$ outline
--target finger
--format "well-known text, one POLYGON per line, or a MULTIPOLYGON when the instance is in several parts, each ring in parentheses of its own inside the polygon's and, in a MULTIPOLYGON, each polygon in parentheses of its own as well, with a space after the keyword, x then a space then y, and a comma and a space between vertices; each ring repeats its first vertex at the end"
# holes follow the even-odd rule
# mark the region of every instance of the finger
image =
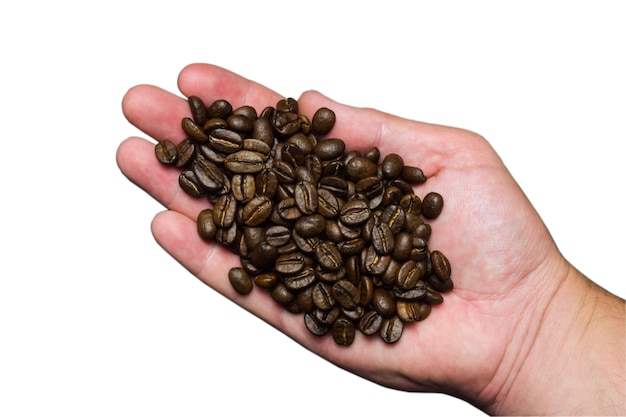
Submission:
POLYGON ((201 198, 193 198, 183 191, 178 184, 179 171, 161 164, 154 155, 154 143, 140 138, 133 137, 126 140, 120 144, 116 156, 117 163, 121 171, 128 179, 146 192, 166 207, 179 212, 193 219, 197 218, 198 213, 209 206, 208 200, 201 198))
POLYGON ((202 99, 207 106, 217 99, 227 99, 234 108, 244 105, 249 105, 260 111, 267 106, 273 106, 283 97, 277 93, 264 86, 218 66, 207 64, 191 64, 183 69, 179 75, 178 84, 180 91, 187 97, 194 95, 202 99))

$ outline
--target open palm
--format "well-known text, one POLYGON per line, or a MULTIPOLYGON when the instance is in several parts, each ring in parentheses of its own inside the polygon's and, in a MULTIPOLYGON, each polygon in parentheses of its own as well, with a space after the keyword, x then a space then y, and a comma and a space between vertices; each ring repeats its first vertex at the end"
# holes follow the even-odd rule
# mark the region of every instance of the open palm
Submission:
MULTIPOLYGON (((310 116, 321 106, 333 108, 338 118, 330 135, 343 139, 349 149, 365 151, 376 145, 383 156, 393 152, 402 155, 406 163, 420 167, 430 179, 414 189, 420 197, 433 190, 444 196, 445 206, 440 218, 430 222, 433 232, 428 246, 446 254, 452 266, 453 291, 445 294, 445 303, 435 307, 427 320, 405 326, 402 338, 392 345, 359 334, 350 348, 336 345, 331 338, 312 336, 303 324, 302 316, 289 313, 272 301, 266 291, 255 291, 245 296, 237 295, 226 278, 229 269, 239 263, 238 257, 219 245, 207 243, 197 236, 196 215, 209 203, 188 197, 177 184, 178 172, 162 166, 154 157, 154 143, 140 138, 130 138, 121 144, 117 157, 122 173, 168 208, 153 220, 153 233, 160 245, 192 273, 208 285, 285 333, 310 350, 343 368, 383 385, 406 390, 439 391, 462 397, 482 407, 491 403, 506 384, 506 376, 522 361, 536 327, 536 322, 565 273, 566 267, 541 220, 494 151, 482 137, 468 131, 407 120, 374 110, 350 107, 332 101, 316 92, 308 91, 298 98, 299 112, 310 116)), ((123 111, 130 122, 156 140, 169 139, 178 143, 184 136, 180 122, 190 111, 184 98, 153 86, 142 85, 132 88, 123 99, 123 111)), ((195 95, 207 102, 223 97, 236 106, 248 104, 260 109, 276 103, 282 96, 256 83, 215 66, 196 64, 185 68, 179 76, 179 87, 184 96, 195 95)))

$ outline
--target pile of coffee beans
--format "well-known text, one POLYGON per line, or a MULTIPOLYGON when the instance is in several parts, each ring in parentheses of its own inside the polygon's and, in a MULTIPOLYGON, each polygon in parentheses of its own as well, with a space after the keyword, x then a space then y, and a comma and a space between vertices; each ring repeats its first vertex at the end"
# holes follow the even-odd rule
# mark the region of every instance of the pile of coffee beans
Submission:
POLYGON ((366 335, 378 334, 387 344, 399 341, 406 323, 424 320, 431 312, 431 307, 444 302, 441 293, 452 290, 451 269, 445 254, 427 247, 432 228, 425 221, 437 218, 443 209, 443 198, 436 191, 419 198, 411 186, 428 180, 420 168, 406 165, 399 154, 381 155, 376 147, 366 152, 348 151, 342 139, 327 137, 335 123, 335 113, 327 108, 319 108, 311 119, 298 113, 298 101, 287 97, 259 112, 247 105, 235 108, 226 100, 220 99, 207 106, 199 97, 189 96, 190 116, 182 119, 182 128, 187 136, 178 144, 165 140, 156 144, 155 155, 160 162, 180 169, 179 185, 189 196, 206 199, 210 204, 197 215, 197 231, 203 239, 224 245, 240 257, 241 265, 230 270, 227 278, 238 293, 247 295, 255 286, 269 291, 272 298, 289 311, 304 316, 304 325, 312 334, 322 336, 329 332, 338 345, 352 345, 357 330, 366 335))

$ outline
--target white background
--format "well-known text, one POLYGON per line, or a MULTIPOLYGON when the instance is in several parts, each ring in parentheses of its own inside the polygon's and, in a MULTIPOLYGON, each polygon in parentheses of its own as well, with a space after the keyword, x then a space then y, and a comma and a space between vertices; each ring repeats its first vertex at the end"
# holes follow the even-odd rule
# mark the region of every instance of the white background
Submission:
POLYGON ((337 100, 351 105, 372 107, 413 119, 462 127, 481 133, 490 141, 544 219, 565 256, 582 271, 609 290, 624 297, 624 179, 626 32, 622 3, 605 1, 422 2, 258 1, 175 1, 128 2, 12 1, 0 5, 0 94, 2 130, 0 244, 0 416, 196 416, 271 412, 276 415, 377 415, 406 412, 423 415, 482 415, 477 409, 445 395, 395 392, 346 373, 314 355, 204 286, 159 248, 149 232, 151 217, 163 208, 124 178, 115 164, 115 149, 124 138, 138 133, 122 116, 120 100, 129 87, 149 82, 176 91, 177 72, 192 61, 219 64, 291 97, 314 88, 337 100))

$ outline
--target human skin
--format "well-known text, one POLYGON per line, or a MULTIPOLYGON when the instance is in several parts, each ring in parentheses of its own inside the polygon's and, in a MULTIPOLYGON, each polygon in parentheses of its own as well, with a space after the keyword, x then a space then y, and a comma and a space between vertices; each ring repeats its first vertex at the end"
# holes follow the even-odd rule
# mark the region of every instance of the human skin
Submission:
MULTIPOLYGON (((203 199, 192 199, 179 188, 177 171, 161 165, 154 156, 154 141, 133 137, 121 142, 116 159, 123 174, 168 209, 154 216, 152 231, 157 243, 195 276, 221 294, 282 331, 304 347, 344 369, 384 386, 407 391, 441 392, 456 396, 491 414, 518 415, 543 414, 623 414, 625 410, 625 301, 598 286, 574 268, 561 254, 540 217, 487 140, 470 131, 404 119, 372 109, 352 107, 335 102, 315 91, 307 91, 298 98, 299 112, 311 116, 320 107, 332 108, 338 119, 329 136, 344 139, 347 149, 364 151, 377 146, 381 154, 399 153, 408 165, 420 166, 429 180, 414 188, 418 196, 434 190, 445 196, 445 207, 440 217, 430 223, 434 231, 428 245, 445 253, 453 268, 454 290, 445 294, 445 303, 435 307, 427 320, 406 327, 401 339, 391 346, 380 339, 357 334, 351 347, 338 346, 331 338, 312 336, 303 324, 302 317, 286 311, 261 290, 243 296, 235 293, 226 277, 230 268, 239 264, 239 258, 225 248, 202 240, 197 234, 195 218, 209 204, 203 199)), ((224 69, 206 64, 193 64, 182 69, 177 83, 183 96, 198 95, 206 104, 223 97, 235 107, 248 103, 259 111, 285 97, 265 87, 224 69)), ((177 143, 185 137, 180 121, 190 113, 185 98, 154 86, 140 85, 130 89, 121 102, 125 117, 134 125, 154 140, 169 139, 177 143)))

